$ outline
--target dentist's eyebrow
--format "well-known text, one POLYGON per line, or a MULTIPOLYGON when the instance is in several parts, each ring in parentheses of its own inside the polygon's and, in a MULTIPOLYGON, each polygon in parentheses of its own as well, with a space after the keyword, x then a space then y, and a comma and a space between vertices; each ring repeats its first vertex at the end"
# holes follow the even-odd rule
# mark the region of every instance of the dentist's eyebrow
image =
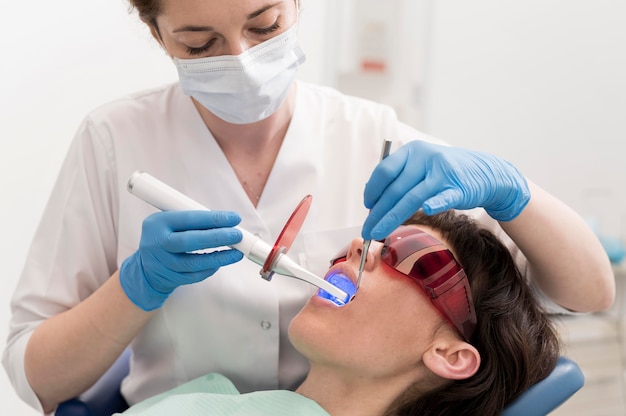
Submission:
MULTIPOLYGON (((212 31, 215 29, 210 26, 201 26, 187 25, 174 30, 173 33, 186 32, 197 32, 212 31)), ((281 4, 283 2, 277 2, 275 3, 266 5, 258 10, 251 13, 247 17, 248 20, 255 18, 262 14, 268 10, 281 4)))
POLYGON ((249 14, 247 17, 248 20, 252 19, 260 15, 266 11, 284 2, 280 1, 282 2, 278 2, 271 4, 269 4, 254 12, 249 14))
POLYGON ((186 32, 196 32, 213 31, 213 28, 210 26, 198 26, 188 25, 177 29, 173 30, 173 33, 186 32))
POLYGON ((182 26, 177 29, 172 30, 173 33, 184 32, 209 32, 213 30, 213 26, 203 26, 185 25, 187 26, 182 26))

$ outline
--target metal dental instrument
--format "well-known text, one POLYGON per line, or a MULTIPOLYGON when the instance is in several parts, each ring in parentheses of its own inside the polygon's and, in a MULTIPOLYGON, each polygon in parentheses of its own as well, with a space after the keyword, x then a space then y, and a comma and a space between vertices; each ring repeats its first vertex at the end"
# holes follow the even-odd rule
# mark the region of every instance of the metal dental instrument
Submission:
MULTIPOLYGON (((334 296, 347 302, 348 294, 334 285, 303 268, 291 259, 285 255, 306 216, 312 198, 308 195, 298 206, 283 229, 276 243, 273 247, 263 241, 259 237, 240 227, 235 227, 241 231, 243 237, 241 242, 231 246, 242 252, 246 257, 262 267, 260 275, 267 280, 271 280, 273 273, 296 278, 302 280, 320 288, 334 296)), ((209 209, 185 195, 167 185, 145 172, 137 171, 129 178, 127 191, 162 211, 175 210, 209 210, 209 209)))
MULTIPOLYGON (((364 240, 361 256, 358 275, 357 279, 355 295, 358 290, 360 283, 366 260, 368 251, 372 240, 364 240)), ((381 161, 389 155, 392 142, 391 140, 384 140, 382 149, 381 153, 380 160, 381 161)))

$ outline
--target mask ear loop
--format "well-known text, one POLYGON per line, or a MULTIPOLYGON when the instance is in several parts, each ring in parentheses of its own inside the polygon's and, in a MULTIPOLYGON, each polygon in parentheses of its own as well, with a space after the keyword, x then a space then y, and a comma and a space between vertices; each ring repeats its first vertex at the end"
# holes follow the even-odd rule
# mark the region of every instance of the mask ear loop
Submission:
POLYGON ((300 4, 300 0, 293 0, 295 1, 296 9, 296 22, 294 22, 295 27, 296 25, 295 31, 296 35, 299 35, 299 26, 301 14, 302 10, 300 4))

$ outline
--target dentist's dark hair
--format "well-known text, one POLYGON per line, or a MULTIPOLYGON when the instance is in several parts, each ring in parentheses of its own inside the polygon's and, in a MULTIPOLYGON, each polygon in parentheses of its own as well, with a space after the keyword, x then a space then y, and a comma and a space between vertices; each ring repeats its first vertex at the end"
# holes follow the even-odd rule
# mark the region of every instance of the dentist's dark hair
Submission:
POLYGON ((162 10, 161 0, 129 0, 130 5, 131 9, 137 10, 138 14, 142 21, 153 26, 157 29, 156 18, 161 14, 162 10))
MULTIPOLYGON (((162 13, 162 4, 161 0, 129 0, 131 10, 137 10, 138 14, 142 21, 154 27, 154 28, 158 33, 158 28, 156 20, 158 16, 162 13)), ((294 0, 294 1, 299 8, 301 0, 294 0)))
POLYGON ((433 416, 464 415, 498 415, 524 391, 549 375, 555 366, 560 352, 560 342, 554 324, 541 306, 533 290, 519 271, 509 251, 495 235, 467 216, 450 211, 431 216, 418 212, 405 223, 424 225, 439 231, 466 272, 469 279, 476 311, 478 324, 470 342, 480 352, 481 364, 476 374, 468 379, 451 381, 442 386, 426 393, 413 393, 421 389, 415 385, 402 394, 387 411, 386 416, 425 415, 433 416))

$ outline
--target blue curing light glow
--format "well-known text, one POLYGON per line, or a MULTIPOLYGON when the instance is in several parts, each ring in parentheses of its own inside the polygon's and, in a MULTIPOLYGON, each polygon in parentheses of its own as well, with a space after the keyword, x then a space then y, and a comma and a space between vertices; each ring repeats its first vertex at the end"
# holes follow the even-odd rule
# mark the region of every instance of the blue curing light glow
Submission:
POLYGON ((353 297, 356 292, 356 287, 354 283, 348 277, 341 273, 337 273, 329 276, 326 280, 330 283, 347 293, 347 298, 343 299, 338 298, 327 292, 322 289, 319 289, 318 296, 329 300, 338 306, 344 306, 353 297))

